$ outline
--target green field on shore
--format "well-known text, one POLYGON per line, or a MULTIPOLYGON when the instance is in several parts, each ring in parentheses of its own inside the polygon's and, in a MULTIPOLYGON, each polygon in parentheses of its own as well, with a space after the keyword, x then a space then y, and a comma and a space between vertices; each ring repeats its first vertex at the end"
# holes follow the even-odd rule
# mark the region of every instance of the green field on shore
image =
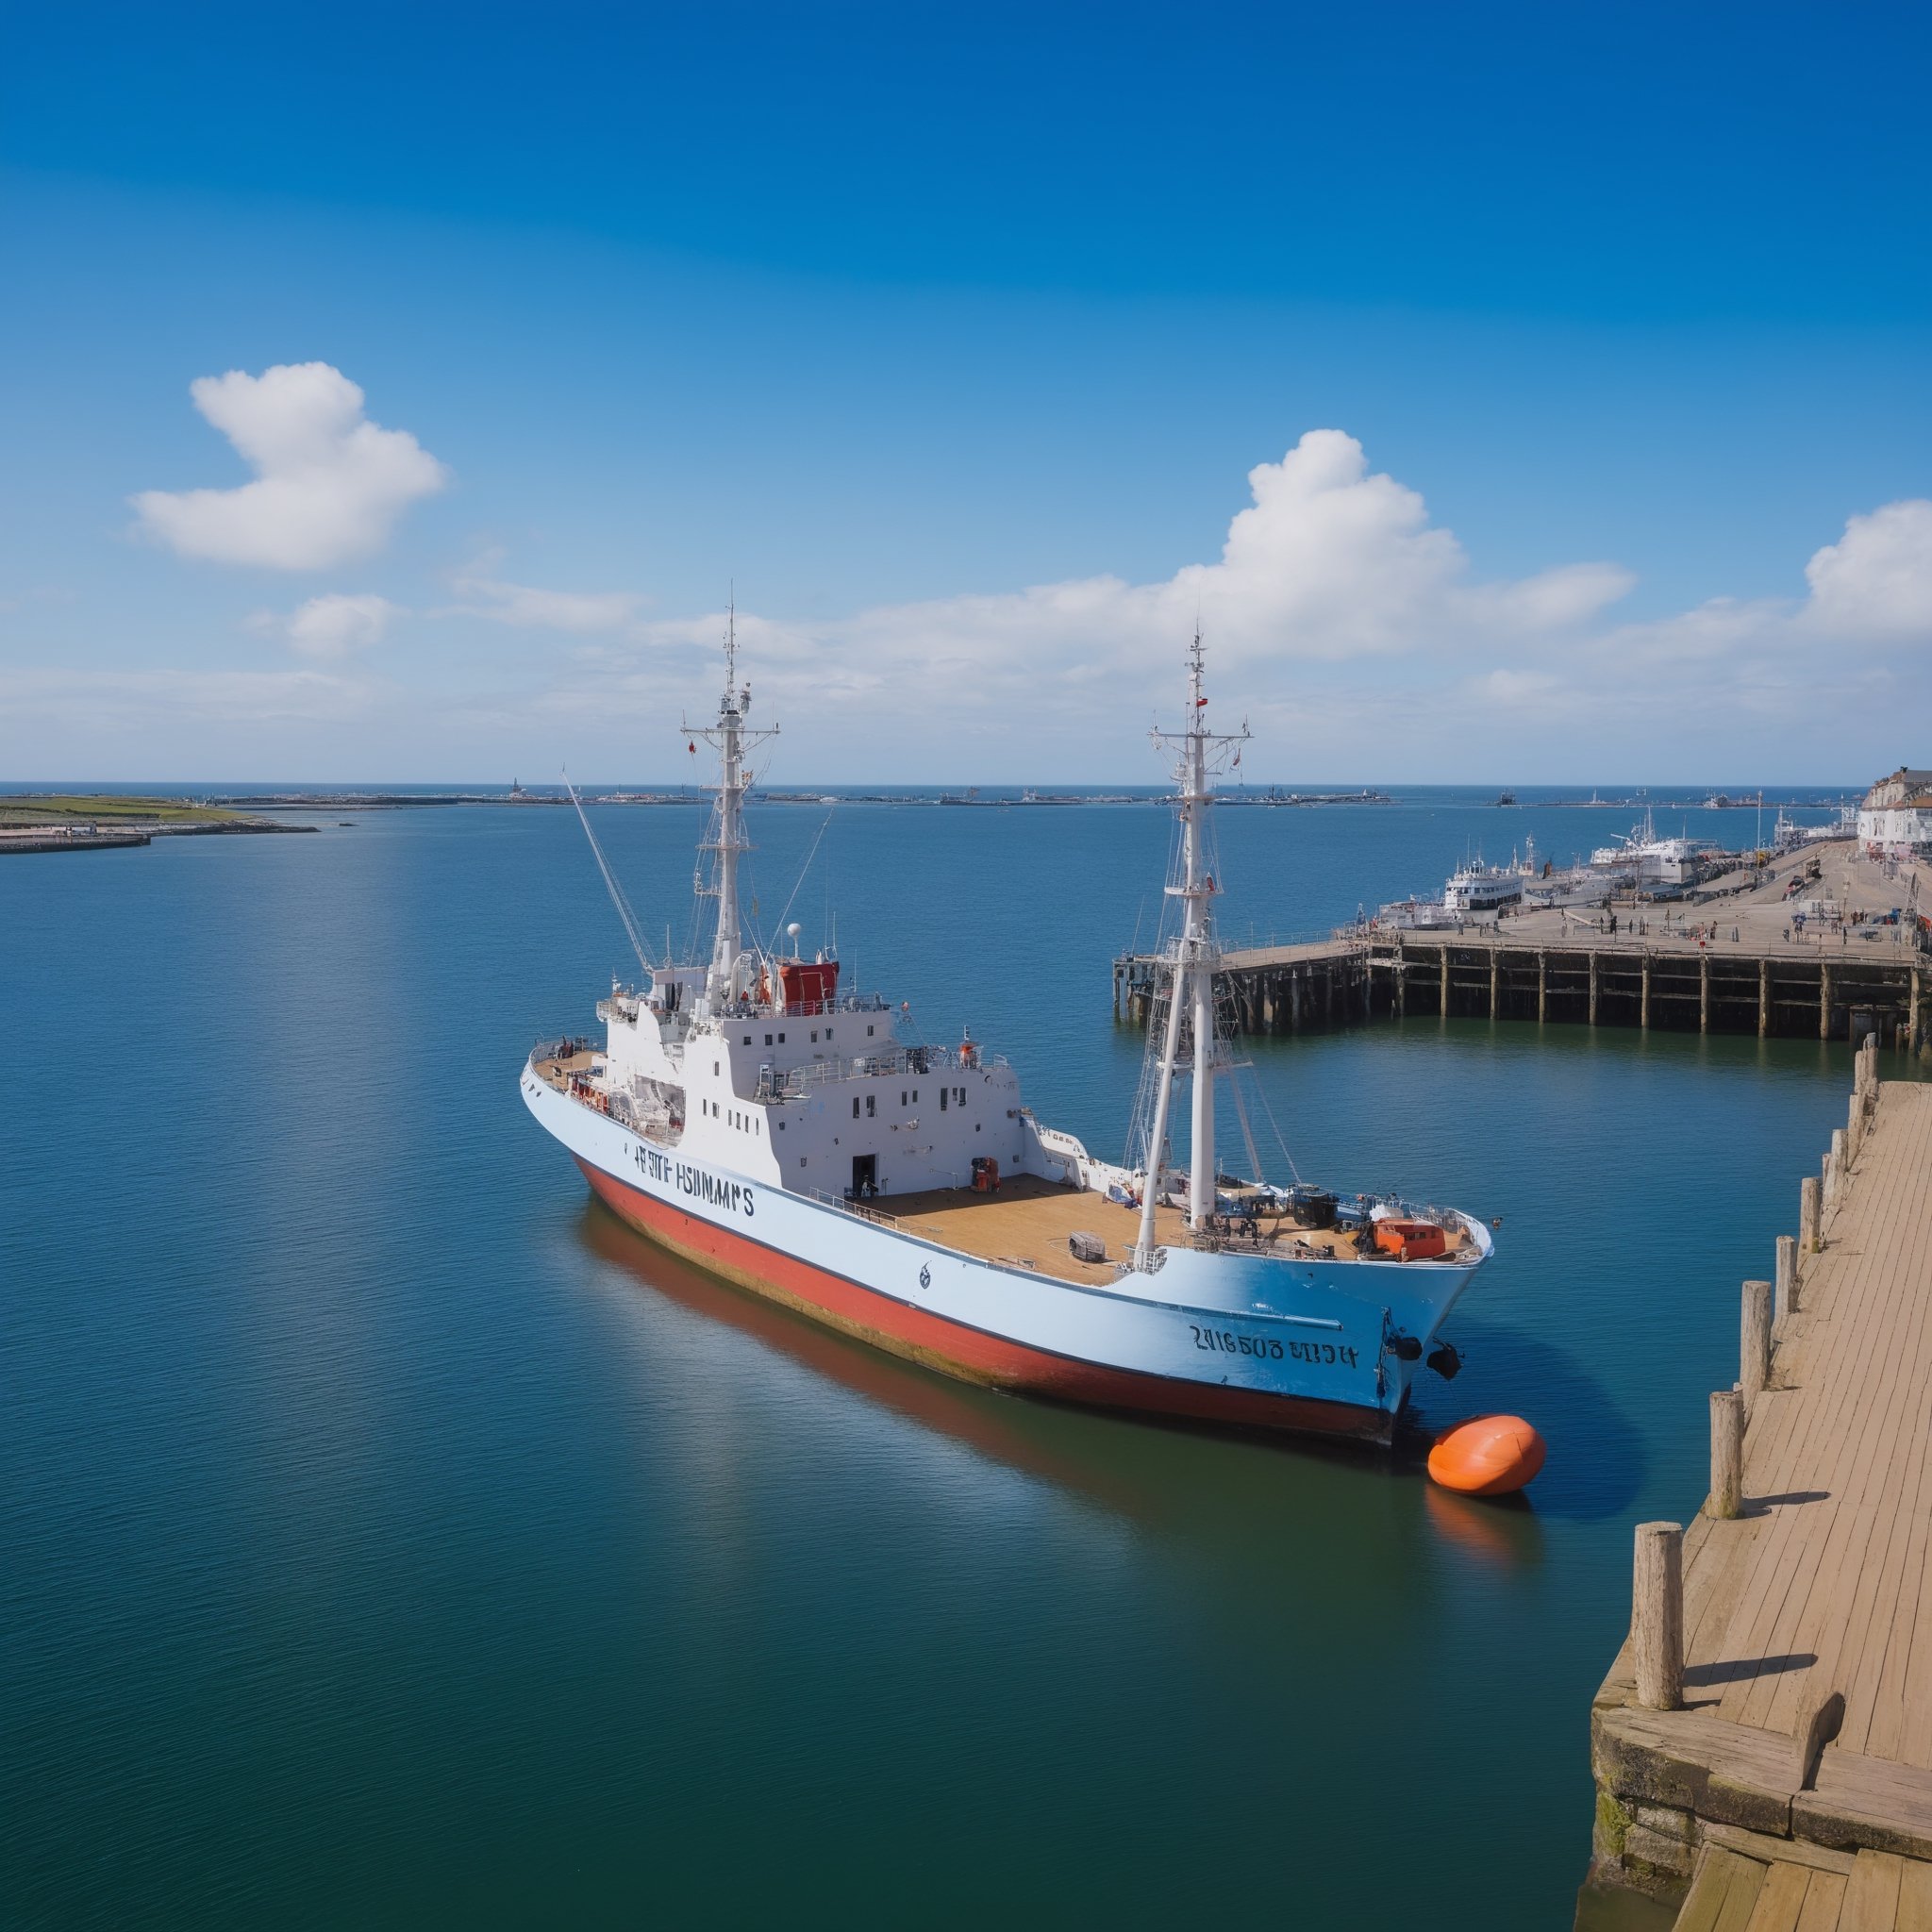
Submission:
POLYGON ((215 823, 240 821, 249 815, 225 808, 199 805, 177 798, 148 798, 117 794, 0 794, 0 825, 61 825, 77 822, 125 823, 215 823))

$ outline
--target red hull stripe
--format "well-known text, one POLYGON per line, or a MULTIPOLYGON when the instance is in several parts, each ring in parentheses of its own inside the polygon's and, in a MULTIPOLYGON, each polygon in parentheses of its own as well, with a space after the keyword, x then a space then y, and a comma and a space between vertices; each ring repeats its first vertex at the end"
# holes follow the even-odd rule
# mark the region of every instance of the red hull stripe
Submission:
POLYGON ((835 1273, 817 1267, 741 1233, 686 1213, 575 1156, 592 1190, 621 1218, 665 1247, 736 1284, 936 1371, 973 1382, 1064 1401, 1257 1426, 1387 1440, 1391 1421, 1377 1408, 1186 1380, 1093 1363, 1012 1341, 896 1300, 835 1273))

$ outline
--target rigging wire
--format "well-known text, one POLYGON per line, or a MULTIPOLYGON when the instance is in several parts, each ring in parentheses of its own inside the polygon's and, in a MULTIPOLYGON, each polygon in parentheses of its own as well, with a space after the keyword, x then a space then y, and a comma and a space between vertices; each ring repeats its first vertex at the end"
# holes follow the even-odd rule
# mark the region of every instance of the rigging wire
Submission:
POLYGON ((650 977, 654 969, 634 914, 594 835, 580 799, 564 770, 562 776, 565 789, 575 809, 611 899, 646 978, 650 977))
POLYGON ((1257 1073, 1255 1084, 1257 1095, 1268 1119, 1269 1124, 1296 1185, 1303 1185, 1303 1179, 1278 1126, 1267 1099, 1266 1093, 1257 1073))
MULTIPOLYGON (((790 912, 807 877, 821 842, 832 820, 833 812, 828 811, 808 849, 791 891, 778 918, 774 931, 774 939, 783 934, 790 912)), ((768 954, 772 951, 772 947, 765 947, 768 954)))

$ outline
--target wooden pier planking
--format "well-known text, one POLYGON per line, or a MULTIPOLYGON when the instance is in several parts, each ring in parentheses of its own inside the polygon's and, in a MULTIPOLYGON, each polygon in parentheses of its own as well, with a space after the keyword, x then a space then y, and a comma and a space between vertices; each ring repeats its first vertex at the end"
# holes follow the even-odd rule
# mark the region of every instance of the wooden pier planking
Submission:
POLYGON ((1684 1708, 1641 1711, 1633 1703, 1630 1645, 1621 1651, 1591 1713, 1599 1784, 1628 1834, 1598 1842, 1597 1875, 1634 1858, 1613 1880, 1652 1884, 1690 1876, 1679 1927, 1932 1928, 1932 1086, 1893 1081, 1873 1086, 1873 1110, 1849 1138, 1856 1150, 1824 1226, 1823 1251, 1802 1257, 1797 1306, 1777 1329, 1768 1387, 1749 1407, 1743 1447, 1743 1515, 1718 1521, 1707 1504, 1684 1537, 1684 1708), (1807 1787, 1799 1740, 1835 1692, 1843 1716, 1824 1743, 1807 1787))

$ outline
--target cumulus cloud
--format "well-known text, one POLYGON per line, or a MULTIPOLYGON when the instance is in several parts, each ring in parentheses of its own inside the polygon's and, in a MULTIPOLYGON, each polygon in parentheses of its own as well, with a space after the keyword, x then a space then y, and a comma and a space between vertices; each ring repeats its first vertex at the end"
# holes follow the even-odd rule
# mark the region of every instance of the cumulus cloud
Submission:
POLYGON ((1817 551, 1805 573, 1810 587, 1807 621, 1815 630, 1846 638, 1932 637, 1932 500, 1907 499, 1890 503, 1868 514, 1850 517, 1842 539, 1817 551))
POLYGON ((587 634, 619 630, 631 623, 643 600, 633 593, 594 593, 551 591, 482 576, 467 575, 455 578, 452 588, 465 602, 449 614, 477 616, 516 627, 542 628, 587 634))
POLYGON ((258 376, 240 371, 197 379, 190 388, 195 407, 257 473, 255 480, 235 488, 142 491, 131 499, 141 528, 185 557, 297 572, 327 568, 378 551, 408 505, 443 489, 448 472, 407 432, 384 428, 365 418, 363 390, 328 363, 273 366, 258 376))
POLYGON ((1473 581, 1467 557, 1453 532, 1431 524, 1423 496, 1385 474, 1371 473, 1360 442, 1337 429, 1309 430, 1278 463, 1261 463, 1247 475, 1253 503, 1234 516, 1218 561, 1187 565, 1164 581, 1137 585, 1112 575, 1070 580, 1007 594, 930 601, 866 613, 850 626, 855 639, 873 651, 889 640, 954 661, 986 663, 989 650, 1032 665, 1071 656, 1104 673, 1157 653, 1168 656, 1199 620, 1226 663, 1260 657, 1336 660, 1462 642, 1475 638, 1544 632, 1583 624, 1626 592, 1634 579, 1617 565, 1589 562, 1500 584, 1473 581))
POLYGON ((341 659, 380 642, 400 608, 380 595, 328 593, 310 599, 286 617, 274 613, 258 613, 250 625, 258 631, 282 637, 291 648, 302 655, 324 659, 341 659))
MULTIPOLYGON (((914 668, 944 684, 955 705, 1007 701, 1015 687, 1145 693, 1145 676, 1173 666, 1198 620, 1210 640, 1221 675, 1238 675, 1248 689, 1265 688, 1265 666, 1274 661, 1332 664, 1428 651, 1456 657, 1575 634, 1627 592, 1635 579, 1616 564, 1580 562, 1516 580, 1480 581, 1454 532, 1431 523, 1423 496, 1385 474, 1371 472, 1361 443, 1338 429, 1309 430, 1282 459, 1249 471, 1250 504, 1234 515, 1218 560, 1186 565, 1165 580, 1136 584, 1115 575, 1070 579, 1007 593, 962 596, 873 608, 835 623, 811 626, 738 620, 753 659, 812 700, 872 693, 914 668)), ((638 624, 635 635, 658 646, 711 642, 724 625, 722 612, 695 620, 638 624)))
MULTIPOLYGON (((1726 717, 1800 739, 1830 721, 1900 708, 1932 727, 1932 685, 1917 675, 1915 647, 1932 643, 1932 503, 1906 502, 1850 518, 1842 538, 1811 558, 1807 597, 1720 598, 1665 617, 1616 623, 1615 608, 1635 579, 1615 563, 1569 563, 1516 579, 1480 578, 1454 533, 1432 523, 1421 494, 1371 467, 1353 437, 1320 429, 1249 475, 1251 503, 1233 517, 1219 557, 1147 584, 1109 575, 1069 579, 1005 593, 924 600, 810 624, 738 615, 739 640, 765 703, 808 733, 816 720, 920 716, 943 691, 951 745, 979 741, 981 762, 1003 760, 1017 735, 1032 739, 1036 770, 1055 770, 1058 721, 1079 712, 1090 737, 1112 736, 1174 698, 1182 648, 1198 617, 1209 640, 1215 691, 1329 775, 1455 768, 1440 750, 1391 758, 1382 704, 1393 675, 1437 746, 1489 744, 1513 730, 1527 768, 1615 740, 1654 750, 1676 732, 1692 755, 1726 717), (1822 692, 1813 664, 1823 643, 1840 639, 1863 643, 1868 665, 1822 692), (1321 703, 1321 745, 1308 749, 1309 704, 1321 703)), ((668 702, 703 702, 713 683, 722 611, 685 620, 639 621, 582 650, 579 669, 532 702, 559 715, 659 715, 668 702)))
MULTIPOLYGON (((1485 577, 1415 490, 1372 468, 1359 442, 1338 430, 1311 430, 1278 460, 1257 465, 1217 555, 1153 581, 1088 575, 992 594, 928 598, 810 622, 740 612, 741 666, 758 689, 760 717, 784 717, 788 764, 803 774, 915 778, 931 774, 936 716, 947 775, 1127 775, 1136 726, 1175 708, 1183 649, 1198 620, 1208 637, 1217 703, 1252 713, 1263 739, 1249 765, 1270 777, 1619 776, 1668 758, 1679 774, 1706 772, 1713 748, 1770 747, 1784 774, 1818 767, 1820 734, 1862 747, 1875 717, 1908 737, 1932 730, 1932 683, 1923 666, 1932 637, 1932 501, 1899 501, 1853 516, 1779 596, 1723 597, 1674 613, 1618 621, 1633 576, 1614 562, 1571 562, 1519 577, 1485 577), (1391 694, 1412 728, 1391 734, 1391 694)), ((715 697, 724 612, 654 618, 637 593, 540 589, 506 579, 498 555, 481 555, 454 578, 457 606, 427 613, 571 637, 569 656, 535 656, 490 689, 435 700, 443 729, 501 745, 561 720, 633 753, 638 731, 715 697)), ((274 633, 312 658, 343 659, 379 640, 399 612, 381 598, 329 593, 271 622, 274 633)), ((348 703, 346 678, 331 697, 318 687, 208 686, 208 701, 348 703)))

